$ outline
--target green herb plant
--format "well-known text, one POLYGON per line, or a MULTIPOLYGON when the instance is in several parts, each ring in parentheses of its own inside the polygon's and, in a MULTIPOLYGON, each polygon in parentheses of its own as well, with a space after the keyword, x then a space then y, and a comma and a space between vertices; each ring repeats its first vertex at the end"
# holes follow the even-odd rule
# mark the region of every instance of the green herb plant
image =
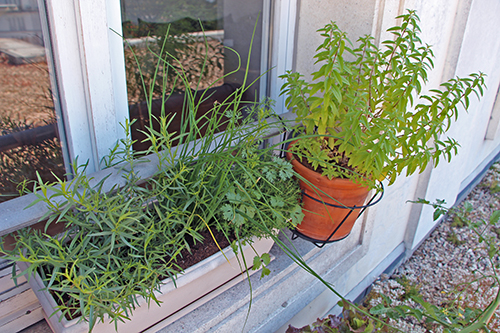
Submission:
POLYGON ((459 145, 453 138, 440 138, 457 118, 461 108, 468 109, 470 103, 469 98, 471 94, 482 95, 484 86, 484 73, 474 74, 464 78, 456 77, 440 85, 439 89, 432 89, 429 94, 422 94, 422 88, 427 81, 429 71, 433 69, 433 54, 430 46, 422 43, 419 36, 419 19, 414 11, 409 10, 406 14, 399 16, 401 24, 387 30, 394 37, 383 42, 381 49, 374 44, 374 38, 368 35, 360 38, 355 46, 333 21, 318 31, 324 39, 314 58, 321 67, 313 73, 311 82, 307 82, 301 74, 289 71, 280 77, 286 81, 282 87, 282 94, 286 95, 286 105, 295 113, 305 129, 303 137, 291 148, 299 158, 307 160, 311 167, 331 179, 335 177, 346 178, 375 187, 376 180, 388 179, 390 186, 405 169, 408 176, 418 170, 422 171, 431 161, 436 165, 443 158, 449 161, 457 151, 459 145))
MULTIPOLYGON (((430 163, 437 165, 441 159, 449 160, 457 153, 459 145, 453 138, 442 138, 461 110, 469 108, 471 94, 481 97, 485 86, 483 73, 476 73, 464 78, 456 77, 423 94, 429 71, 433 69, 433 55, 431 47, 422 43, 419 36, 419 18, 413 10, 398 17, 400 24, 387 30, 393 38, 383 42, 381 49, 373 44, 374 37, 368 36, 360 38, 355 46, 333 21, 319 31, 324 38, 314 57, 319 68, 308 82, 300 73, 288 72, 280 77, 286 80, 281 92, 286 96, 286 105, 295 113, 300 124, 298 140, 290 149, 304 164, 330 178, 346 178, 374 188, 377 182, 387 178, 390 186, 403 171, 407 176, 423 170, 430 163)), ((409 289, 405 296, 417 303, 418 307, 395 306, 387 296, 384 303, 367 310, 347 300, 293 251, 280 244, 286 253, 302 268, 320 281, 328 289, 342 300, 341 307, 356 310, 341 317, 330 317, 300 329, 290 328, 290 332, 356 332, 403 331, 390 325, 389 320, 411 316, 439 327, 445 332, 459 332, 463 333, 488 331, 487 325, 500 303, 500 294, 483 310, 464 309, 457 307, 444 308, 425 302, 415 289, 409 289), (351 318, 357 318, 358 327, 351 325, 351 318)), ((478 235, 488 250, 488 260, 494 272, 485 274, 482 279, 491 279, 494 287, 499 285, 497 256, 499 249, 497 242, 483 233, 485 225, 490 224, 493 229, 500 216, 500 212, 495 212, 488 221, 482 221, 476 224, 466 222, 478 235)), ((440 200, 430 205, 435 208, 434 219, 438 218, 449 211, 440 200)), ((467 222, 468 211, 454 213, 467 222)))
POLYGON ((285 333, 338 333, 357 332, 361 333, 380 332, 387 332, 386 327, 380 322, 376 322, 356 309, 350 302, 342 300, 337 304, 343 308, 341 316, 333 315, 329 315, 322 319, 317 318, 317 321, 311 324, 300 328, 296 328, 290 325, 285 333))
MULTIPOLYGON (((137 297, 141 296, 149 302, 159 302, 155 295, 163 280, 169 278, 173 280, 183 271, 176 261, 194 244, 215 239, 202 239, 201 231, 222 232, 236 252, 242 253, 242 245, 252 243, 254 237, 276 237, 277 230, 297 225, 302 216, 299 200, 300 192, 289 163, 275 158, 272 153, 276 147, 265 147, 263 141, 269 131, 284 126, 281 122, 272 120, 272 113, 266 103, 245 103, 247 117, 243 117, 240 101, 247 86, 246 82, 227 99, 214 104, 212 112, 199 118, 195 117, 199 106, 207 98, 205 90, 189 89, 191 82, 180 61, 167 54, 165 46, 157 53, 151 50, 158 61, 149 86, 143 81, 150 108, 154 94, 156 77, 169 78, 175 73, 177 83, 185 86, 184 116, 179 133, 169 133, 167 129, 174 116, 161 116, 155 119, 160 128, 149 128, 144 132, 151 147, 145 152, 136 153, 132 150, 133 142, 130 138, 130 122, 123 125, 128 135, 110 153, 103 161, 110 173, 119 172, 123 178, 120 184, 104 191, 108 176, 98 182, 86 173, 86 164, 73 163, 72 180, 57 179, 54 183, 43 182, 40 177, 33 190, 37 198, 32 205, 43 201, 51 210, 46 214, 46 231, 19 230, 15 236, 16 241, 14 250, 2 249, 2 253, 12 260, 28 263, 30 268, 14 276, 39 274, 47 288, 58 301, 58 308, 65 317, 88 321, 90 332, 97 322, 107 319, 115 323, 129 319, 138 303, 137 297), (146 179, 141 178, 141 165, 150 160, 157 160, 157 170, 153 177, 146 179), (64 232, 57 235, 47 235, 47 227, 52 223, 64 223, 64 232), (224 125, 224 132, 217 130, 224 125), (203 126, 204 136, 200 135, 203 126)), ((269 255, 265 254, 252 259, 243 257, 240 263, 242 271, 253 264, 256 269, 264 266, 262 275, 268 274, 269 255)), ((162 98, 167 100, 168 94, 163 90, 162 98)), ((170 82, 162 82, 164 90, 170 82)))

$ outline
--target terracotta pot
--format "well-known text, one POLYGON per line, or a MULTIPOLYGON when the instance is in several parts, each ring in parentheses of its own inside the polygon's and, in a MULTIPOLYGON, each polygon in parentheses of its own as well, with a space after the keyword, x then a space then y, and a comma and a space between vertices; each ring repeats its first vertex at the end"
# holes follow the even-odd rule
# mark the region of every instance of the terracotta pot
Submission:
MULTIPOLYGON (((328 242, 339 240, 348 236, 361 210, 355 208, 343 223, 341 222, 349 212, 349 209, 329 206, 323 203, 324 202, 338 206, 357 207, 363 206, 367 197, 369 192, 369 188, 355 183, 349 180, 337 178, 331 179, 312 170, 303 165, 293 157, 293 153, 286 152, 287 159, 291 161, 294 170, 312 184, 312 187, 304 181, 300 180, 300 186, 303 192, 303 207, 304 219, 296 228, 301 234, 317 241, 328 242), (330 238, 329 236, 335 231, 335 232, 330 238), (312 188, 317 187, 316 191, 312 188)), ((296 141, 294 141, 289 145, 293 145, 296 141)))

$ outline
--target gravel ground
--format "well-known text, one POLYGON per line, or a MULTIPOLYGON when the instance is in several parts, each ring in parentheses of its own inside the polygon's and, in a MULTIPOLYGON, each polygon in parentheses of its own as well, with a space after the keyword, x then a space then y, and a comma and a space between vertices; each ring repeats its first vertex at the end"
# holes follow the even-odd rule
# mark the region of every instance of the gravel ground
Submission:
MULTIPOLYGON (((474 232, 465 226, 460 226, 460 215, 450 214, 433 232, 430 236, 416 251, 411 258, 396 270, 391 276, 383 275, 375 282, 366 302, 373 306, 381 302, 380 293, 389 296, 395 305, 405 303, 415 308, 416 304, 411 301, 403 301, 405 295, 419 292, 427 302, 450 309, 466 307, 484 309, 494 297, 498 288, 491 279, 482 279, 472 282, 492 272, 492 267, 488 259, 487 251, 474 232)), ((480 184, 476 186, 464 201, 458 207, 466 210, 468 205, 471 211, 465 215, 471 221, 489 220, 491 213, 500 209, 500 164, 495 164, 487 173, 480 184)), ((398 322, 397 326, 408 332, 440 332, 435 328, 426 328, 416 320, 406 320, 398 322)), ((500 332, 500 312, 498 308, 488 328, 495 332, 500 332)), ((497 242, 496 249, 500 244, 500 227, 491 227, 486 230, 486 234, 496 237, 497 242)), ((497 267, 500 259, 497 255, 496 260, 497 267)))

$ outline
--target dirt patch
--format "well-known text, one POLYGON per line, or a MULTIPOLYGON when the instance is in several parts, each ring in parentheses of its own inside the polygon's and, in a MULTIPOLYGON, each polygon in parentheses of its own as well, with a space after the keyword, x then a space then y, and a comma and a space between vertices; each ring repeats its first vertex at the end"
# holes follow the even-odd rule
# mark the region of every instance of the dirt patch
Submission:
MULTIPOLYGON (((190 267, 216 253, 219 251, 219 246, 221 250, 230 245, 229 240, 225 237, 223 233, 213 229, 213 238, 211 233, 207 230, 200 233, 203 238, 203 242, 197 242, 195 245, 193 241, 190 241, 190 250, 186 249, 182 250, 176 262, 177 266, 178 265, 184 270, 190 267)), ((233 241, 235 237, 230 237, 230 240, 233 241)))
POLYGON ((54 106, 52 98, 49 73, 47 63, 37 63, 17 65, 10 64, 5 54, 0 53, 0 101, 2 102, 0 110, 0 117, 7 116, 14 120, 26 120, 26 122, 37 126, 43 125, 55 118, 54 113, 54 106))

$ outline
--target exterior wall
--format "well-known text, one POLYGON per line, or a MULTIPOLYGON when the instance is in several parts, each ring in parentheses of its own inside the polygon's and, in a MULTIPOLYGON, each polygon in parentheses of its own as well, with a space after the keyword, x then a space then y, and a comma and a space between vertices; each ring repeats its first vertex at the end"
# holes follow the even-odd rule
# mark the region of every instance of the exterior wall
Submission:
POLYGON ((374 16, 376 4, 376 0, 363 0, 354 2, 346 1, 312 0, 301 0, 298 16, 296 43, 295 70, 305 75, 310 73, 316 69, 313 63, 313 58, 316 49, 322 41, 322 37, 315 31, 331 21, 336 21, 340 28, 347 32, 352 40, 356 40, 355 36, 361 36, 367 34, 371 34, 374 29, 374 16))
MULTIPOLYGON (((461 142, 459 153, 450 164, 443 161, 434 169, 430 168, 420 175, 400 179, 393 186, 386 188, 386 196, 376 207, 369 209, 367 220, 373 224, 369 244, 361 244, 368 247, 367 253, 349 268, 334 284, 346 294, 356 289, 357 284, 369 285, 371 271, 380 271, 381 267, 389 264, 383 260, 397 254, 399 246, 404 243, 407 256, 422 242, 435 225, 432 219, 432 207, 423 208, 406 202, 420 197, 432 200, 445 198, 450 205, 454 203, 459 193, 499 152, 500 144, 498 130, 494 127, 488 141, 485 137, 499 86, 500 74, 499 70, 500 38, 495 33, 499 28, 500 4, 495 1, 451 1, 447 0, 433 1, 420 0, 396 1, 360 1, 353 3, 347 1, 333 4, 327 1, 313 0, 309 1, 303 0, 301 4, 298 28, 296 69, 301 72, 310 72, 313 68, 310 60, 319 41, 314 31, 330 20, 336 21, 352 37, 371 32, 378 41, 386 39, 382 32, 396 23, 394 17, 403 12, 405 8, 416 9, 421 20, 422 40, 432 46, 435 54, 434 69, 430 74, 428 88, 435 88, 441 83, 455 76, 463 76, 480 71, 487 73, 487 90, 480 102, 473 96, 468 114, 463 112, 457 123, 453 124, 447 135, 461 142)), ((289 322, 298 326, 304 325, 329 311, 320 314, 319 310, 335 304, 336 298, 330 292, 326 292, 305 308, 312 307, 316 312, 304 310, 289 322)))
MULTIPOLYGON (((500 13, 500 4, 495 1, 471 1, 470 10, 464 31, 460 52, 458 57, 455 71, 453 75, 463 76, 473 72, 482 71, 488 75, 486 79, 487 91, 480 101, 474 98, 471 99, 471 106, 468 114, 463 113, 457 122, 451 128, 448 135, 458 140, 462 144, 459 153, 450 164, 442 163, 432 172, 427 191, 427 199, 444 198, 450 204, 454 203, 458 193, 468 184, 468 180, 482 169, 481 165, 497 154, 500 141, 498 134, 494 134, 490 140, 485 140, 486 133, 497 94, 500 78, 499 60, 500 50, 500 39, 492 33, 499 29, 498 13, 500 13)), ((431 209, 426 208, 423 213, 413 243, 417 245, 433 226, 432 219, 429 218, 431 209)))

